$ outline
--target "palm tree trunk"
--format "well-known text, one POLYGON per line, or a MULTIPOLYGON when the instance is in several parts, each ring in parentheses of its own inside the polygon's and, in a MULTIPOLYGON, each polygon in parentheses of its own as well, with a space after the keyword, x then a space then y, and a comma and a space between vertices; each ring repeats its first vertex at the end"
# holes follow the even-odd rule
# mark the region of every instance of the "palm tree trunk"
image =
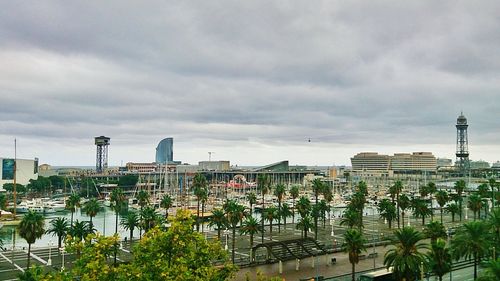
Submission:
POLYGON ((219 242, 221 240, 220 235, 221 231, 220 227, 217 227, 217 235, 219 242))
POLYGON ((396 196, 396 200, 397 214, 397 218, 398 230, 400 227, 400 216, 399 212, 400 214, 399 209, 399 193, 397 193, 396 196))
POLYGON ((272 242, 272 220, 270 220, 270 238, 272 242))
POLYGON ((425 224, 425 215, 422 215, 422 226, 426 225, 425 224))
POLYGON ((93 223, 92 218, 94 217, 90 216, 90 222, 89 226, 91 233, 93 229, 93 223))
POLYGON ((72 210, 71 213, 71 220, 70 224, 72 227, 73 223, 73 220, 74 210, 72 210))
MULTIPOLYGON (((140 233, 139 239, 140 238, 142 238, 142 227, 139 227, 140 233)), ((142 205, 140 211, 141 216, 142 218, 143 209, 142 205)))
POLYGON ((261 218, 261 231, 262 229, 261 238, 261 243, 264 243, 264 204, 265 206, 264 201, 264 192, 262 192, 262 201, 261 218))
POLYGON ((133 232, 134 229, 132 228, 130 228, 130 246, 132 244, 133 232))
POLYGON ((442 206, 440 209, 441 223, 442 225, 443 221, 443 211, 442 206))
POLYGON ((456 213, 452 212, 452 222, 455 222, 455 214, 456 213))
MULTIPOLYGON (((118 211, 115 211, 115 235, 117 234, 118 230, 118 211)), ((114 251, 114 264, 116 267, 117 255, 117 248, 115 244, 114 251)))
POLYGON ((405 223, 404 222, 405 212, 402 210, 401 214, 402 212, 402 224, 404 228, 405 223))
POLYGON ((281 219, 281 200, 279 200, 278 205, 278 233, 280 233, 281 219))
POLYGON ((200 208, 200 201, 198 198, 197 203, 197 217, 196 222, 197 226, 197 230, 199 233, 199 224, 200 208))
POLYGON ((478 254, 474 253, 474 280, 478 279, 477 278, 477 255, 478 254))
MULTIPOLYGON (((202 217, 204 217, 205 207, 205 205, 202 201, 202 217)), ((202 228, 202 234, 204 231, 204 226, 203 221, 201 222, 202 228)))
POLYGON ((31 247, 31 243, 28 243, 28 250, 27 265, 27 269, 31 268, 30 267, 30 261, 31 247))
POLYGON ((232 234, 232 262, 234 265, 235 261, 235 227, 237 226, 233 225, 232 234))
POLYGON ((352 281, 355 281, 355 263, 352 263, 352 281))
POLYGON ((295 199, 293 199, 293 203, 292 214, 292 224, 296 223, 295 222, 295 199))

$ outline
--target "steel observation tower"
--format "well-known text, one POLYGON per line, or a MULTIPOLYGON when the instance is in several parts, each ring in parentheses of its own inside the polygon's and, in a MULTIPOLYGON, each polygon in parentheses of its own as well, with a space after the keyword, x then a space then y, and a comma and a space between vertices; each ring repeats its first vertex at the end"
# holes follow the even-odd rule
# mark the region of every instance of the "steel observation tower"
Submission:
POLYGON ((468 126, 466 117, 462 114, 457 118, 457 122, 456 126, 457 130, 456 149, 456 160, 455 165, 457 169, 461 176, 467 176, 469 172, 470 167, 468 145, 468 134, 467 132, 468 126))

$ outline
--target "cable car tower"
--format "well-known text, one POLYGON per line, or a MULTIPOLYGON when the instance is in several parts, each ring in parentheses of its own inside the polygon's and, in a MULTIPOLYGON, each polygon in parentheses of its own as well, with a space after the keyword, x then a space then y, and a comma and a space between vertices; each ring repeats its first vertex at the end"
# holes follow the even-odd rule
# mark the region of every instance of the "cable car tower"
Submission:
POLYGON ((468 145, 468 135, 467 131, 468 127, 467 120, 462 112, 461 115, 457 118, 457 122, 456 126, 457 130, 456 151, 456 161, 455 165, 460 175, 464 177, 468 175, 470 167, 468 145))
POLYGON ((96 172, 99 173, 103 173, 104 171, 108 166, 108 147, 110 143, 110 137, 100 136, 99 137, 95 137, 95 145, 97 146, 96 161, 96 172))

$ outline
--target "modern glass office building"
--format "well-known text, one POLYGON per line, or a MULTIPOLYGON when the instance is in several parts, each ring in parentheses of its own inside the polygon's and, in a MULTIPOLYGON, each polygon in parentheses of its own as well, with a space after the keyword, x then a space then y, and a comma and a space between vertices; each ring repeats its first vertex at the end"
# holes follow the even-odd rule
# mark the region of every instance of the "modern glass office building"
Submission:
POLYGON ((156 148, 156 155, 155 160, 156 158, 156 163, 161 163, 163 164, 173 162, 173 138, 166 138, 162 140, 161 140, 156 148))

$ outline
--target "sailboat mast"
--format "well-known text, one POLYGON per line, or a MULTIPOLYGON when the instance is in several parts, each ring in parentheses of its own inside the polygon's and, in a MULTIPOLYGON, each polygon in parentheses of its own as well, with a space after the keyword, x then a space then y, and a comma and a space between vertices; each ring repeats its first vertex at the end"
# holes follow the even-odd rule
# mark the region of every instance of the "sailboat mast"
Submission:
POLYGON ((14 215, 14 220, 16 217, 17 199, 16 184, 16 179, 17 161, 17 139, 14 140, 15 148, 15 152, 13 176, 13 195, 14 207, 13 211, 14 215))

